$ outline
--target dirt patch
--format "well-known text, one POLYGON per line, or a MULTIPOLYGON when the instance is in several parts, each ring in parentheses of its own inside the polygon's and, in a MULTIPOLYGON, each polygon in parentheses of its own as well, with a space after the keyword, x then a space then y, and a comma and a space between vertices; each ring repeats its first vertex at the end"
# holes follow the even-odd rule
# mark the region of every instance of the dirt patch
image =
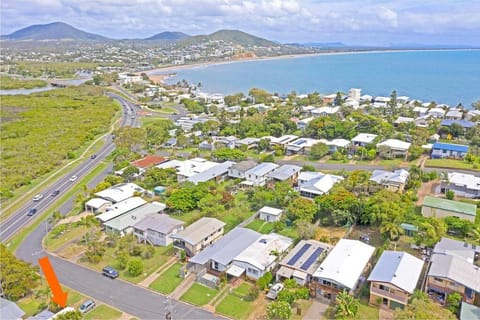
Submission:
POLYGON ((64 224, 72 223, 76 222, 81 221, 82 218, 93 215, 93 213, 86 211, 74 216, 67 217, 61 220, 57 223, 57 225, 64 224))
POLYGON ((369 244, 376 247, 380 247, 384 242, 382 238, 378 228, 369 226, 366 226, 356 225, 353 229, 351 233, 348 237, 350 239, 359 240, 361 236, 368 236, 368 244, 369 244))
POLYGON ((426 195, 435 195, 437 190, 441 183, 441 181, 439 180, 434 180, 422 184, 420 188, 418 189, 417 194, 418 197, 417 206, 421 206, 426 195))
POLYGON ((261 292, 259 296, 252 304, 253 311, 248 318, 248 320, 251 320, 266 319, 266 307, 268 303, 265 293, 261 292))
POLYGON ((314 239, 323 242, 328 243, 333 245, 338 242, 338 240, 344 237, 348 229, 340 227, 328 227, 318 226, 315 231, 315 234, 314 239))

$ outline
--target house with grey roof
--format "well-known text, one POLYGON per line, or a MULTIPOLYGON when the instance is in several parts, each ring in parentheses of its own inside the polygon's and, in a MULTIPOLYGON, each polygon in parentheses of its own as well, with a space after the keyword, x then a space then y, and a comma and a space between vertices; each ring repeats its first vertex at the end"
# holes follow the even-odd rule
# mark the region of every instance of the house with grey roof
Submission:
POLYGON ((273 233, 263 235, 237 255, 232 262, 233 267, 232 272, 239 276, 244 274, 250 278, 256 280, 262 276, 267 272, 271 271, 277 266, 278 255, 281 255, 286 252, 293 243, 293 240, 287 237, 273 233))
POLYGON ((258 143, 260 140, 259 138, 247 137, 243 139, 239 139, 235 141, 235 146, 238 148, 246 147, 248 151, 248 149, 249 149, 258 147, 258 143))
POLYGON ((103 224, 106 232, 114 233, 122 236, 133 232, 133 227, 137 222, 141 220, 148 215, 153 213, 157 214, 164 211, 167 205, 157 202, 153 202, 151 203, 147 203, 139 207, 119 216, 109 220, 103 224))
POLYGON ((157 246, 168 246, 174 241, 170 236, 183 230, 185 222, 172 218, 166 214, 160 214, 154 213, 146 216, 133 225, 133 233, 140 242, 148 243, 157 246))
POLYGON ((436 243, 433 249, 433 253, 438 254, 451 255, 456 256, 465 260, 473 264, 479 258, 480 252, 480 247, 470 243, 453 239, 442 237, 440 241, 436 243))
POLYGON ((282 281, 286 279, 293 279, 300 285, 304 285, 311 281, 313 275, 319 266, 321 262, 333 247, 332 245, 313 240, 301 240, 279 263, 279 268, 276 273, 276 281, 282 281))
POLYGON ((329 192, 333 185, 343 180, 344 178, 340 176, 328 174, 324 174, 320 172, 301 172, 298 179, 299 185, 298 190, 301 196, 313 199, 317 196, 319 196, 329 192))
POLYGON ((476 320, 480 319, 480 307, 464 302, 462 302, 460 311, 460 315, 459 319, 462 320, 476 320))
POLYGON ((289 182, 292 186, 296 186, 298 181, 298 176, 300 172, 302 169, 302 167, 294 165, 288 164, 286 164, 279 167, 279 168, 274 171, 270 172, 267 176, 269 183, 273 183, 283 181, 289 181, 289 182))
POLYGON ((256 186, 262 186, 266 184, 267 180, 267 175, 277 169, 279 165, 269 162, 261 163, 245 172, 245 177, 246 181, 243 183, 246 184, 256 186))
POLYGON ((15 320, 20 319, 18 320, 22 319, 25 314, 25 312, 15 303, 6 299, 0 297, 0 315, 2 319, 15 320))
POLYGON ((429 217, 433 217, 442 218, 451 216, 467 220, 474 222, 476 215, 476 206, 472 204, 451 200, 426 196, 423 202, 421 211, 423 216, 429 217))
POLYGON ((217 276, 224 272, 233 272, 230 269, 232 260, 254 242, 262 236, 262 234, 246 228, 236 227, 224 236, 214 243, 205 248, 204 250, 189 259, 187 267, 189 272, 199 273, 204 271, 217 276))
POLYGON ((442 301, 445 302, 449 294, 457 292, 461 295, 463 301, 473 304, 479 301, 480 289, 480 267, 456 255, 442 254, 434 253, 431 258, 430 267, 427 274, 426 289, 427 293, 435 293, 443 298, 442 301))
POLYGON ((228 173, 230 167, 236 163, 232 161, 225 161, 225 162, 217 164, 214 166, 207 169, 186 179, 196 185, 199 183, 206 182, 212 180, 219 182, 224 180, 228 173))
POLYGON ((373 170, 371 178, 369 180, 376 183, 379 186, 388 190, 392 192, 403 192, 407 181, 409 176, 409 172, 403 169, 399 169, 392 172, 384 170, 373 170))
POLYGON ((284 210, 280 209, 274 208, 267 206, 263 206, 257 213, 259 219, 268 222, 274 222, 279 221, 284 210))
POLYGON ((475 176, 471 174, 456 172, 448 172, 448 179, 441 182, 441 191, 445 192, 449 190, 455 192, 455 195, 468 198, 480 198, 480 176, 475 176))
POLYGON ((249 170, 253 168, 258 165, 255 161, 249 160, 245 160, 237 163, 231 166, 228 171, 228 177, 241 179, 245 179, 245 173, 249 170))
POLYGON ((367 279, 370 281, 370 304, 384 306, 393 310, 397 308, 404 308, 408 303, 409 297, 414 291, 418 284, 424 263, 423 261, 405 252, 391 251, 384 251, 367 279))
POLYGON ((215 218, 207 217, 203 217, 177 233, 171 235, 174 247, 180 250, 184 250, 189 257, 193 257, 205 248, 221 238, 223 234, 225 223, 215 218))
POLYGON ((103 224, 109 221, 125 214, 133 210, 142 206, 148 202, 139 197, 133 197, 114 204, 107 208, 105 212, 98 215, 95 217, 103 224))

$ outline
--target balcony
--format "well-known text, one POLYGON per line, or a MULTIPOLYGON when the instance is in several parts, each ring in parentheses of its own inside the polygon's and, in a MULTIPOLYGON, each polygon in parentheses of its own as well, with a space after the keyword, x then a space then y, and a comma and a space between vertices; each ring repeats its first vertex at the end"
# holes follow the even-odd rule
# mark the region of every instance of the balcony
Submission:
POLYGON ((408 294, 393 293, 388 291, 382 290, 380 288, 372 286, 370 289, 370 292, 376 295, 390 299, 406 305, 408 302, 408 294))

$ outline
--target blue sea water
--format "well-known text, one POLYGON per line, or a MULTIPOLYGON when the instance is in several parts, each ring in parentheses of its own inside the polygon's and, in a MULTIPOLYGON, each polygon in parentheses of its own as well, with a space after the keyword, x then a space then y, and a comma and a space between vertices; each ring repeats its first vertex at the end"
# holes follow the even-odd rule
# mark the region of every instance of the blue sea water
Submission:
POLYGON ((273 93, 287 94, 294 90, 298 94, 316 92, 327 94, 339 92, 348 92, 349 88, 362 88, 362 94, 389 96, 393 89, 400 96, 407 96, 427 102, 433 101, 454 105, 461 103, 466 107, 470 107, 471 103, 480 99, 480 50, 453 50, 444 51, 380 52, 308 56, 292 58, 268 60, 259 60, 188 68, 176 71, 176 76, 168 79, 167 83, 174 83, 184 79, 193 84, 201 82, 203 92, 229 94, 239 92, 247 93, 253 87, 263 88, 273 93))

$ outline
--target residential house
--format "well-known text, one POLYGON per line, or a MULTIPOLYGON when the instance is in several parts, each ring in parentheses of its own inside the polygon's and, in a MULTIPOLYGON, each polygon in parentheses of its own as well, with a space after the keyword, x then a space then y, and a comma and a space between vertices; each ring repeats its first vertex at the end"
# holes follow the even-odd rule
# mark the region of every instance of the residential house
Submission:
POLYGON ((337 96, 337 94, 335 93, 333 94, 331 94, 323 96, 322 99, 324 104, 332 104, 335 100, 337 96))
POLYGON ((207 140, 203 140, 205 141, 200 142, 198 146, 199 151, 200 150, 213 151, 215 148, 213 140, 212 142, 211 142, 207 140))
POLYGON ((372 144, 377 137, 377 135, 373 134, 364 133, 360 133, 351 140, 354 145, 364 147, 369 144, 372 144))
POLYGON ((279 167, 279 168, 274 171, 270 172, 267 176, 267 177, 270 182, 287 181, 293 186, 297 186, 298 176, 299 174, 302 169, 303 168, 295 165, 286 164, 279 167))
POLYGON ((449 190, 453 191, 457 196, 469 198, 480 198, 480 177, 469 174, 457 172, 448 172, 448 180, 441 182, 441 191, 445 192, 449 190))
POLYGON ((386 189, 392 192, 403 192, 407 181, 409 176, 409 172, 403 169, 398 169, 392 172, 391 171, 379 170, 373 170, 371 178, 368 180, 372 181, 386 189))
POLYGON ((471 304, 465 303, 467 302, 462 302, 460 311, 460 315, 459 319, 462 320, 476 320, 480 319, 480 307, 475 306, 471 304))
POLYGON ((361 90, 363 89, 351 88, 350 87, 348 97, 353 100, 360 101, 361 97, 361 90))
POLYGON ((428 113, 428 108, 426 107, 418 107, 418 106, 413 108, 413 112, 414 112, 419 116, 426 116, 428 113))
POLYGON ((314 118, 319 117, 323 117, 330 116, 338 112, 340 108, 341 107, 336 106, 336 107, 325 106, 325 107, 316 108, 312 110, 311 109, 311 114, 314 118))
POLYGON ((131 161, 131 165, 137 167, 140 171, 144 171, 147 169, 165 162, 169 160, 166 158, 154 155, 148 155, 144 157, 144 158, 136 160, 132 162, 131 161))
POLYGON ((184 222, 173 218, 166 214, 156 214, 150 214, 141 219, 133 225, 133 233, 140 242, 148 243, 157 246, 168 246, 174 241, 170 236, 177 233, 184 229, 184 222))
POLYGON ((98 215, 95 217, 103 224, 113 219, 129 212, 137 208, 142 206, 148 202, 139 197, 133 197, 114 204, 107 208, 105 212, 98 215))
POLYGON ((0 297, 0 315, 2 319, 9 320, 18 320, 22 319, 25 314, 25 312, 15 303, 4 298, 0 297))
POLYGON ((370 282, 370 296, 369 303, 375 305, 383 305, 393 310, 397 308, 403 309, 408 303, 409 298, 416 288, 420 278, 424 262, 421 260, 405 252, 393 251, 384 251, 372 271, 368 279, 370 282))
POLYGON ((282 281, 286 279, 293 279, 300 285, 305 285, 311 281, 314 273, 318 268, 321 262, 333 247, 332 245, 313 240, 301 240, 279 263, 280 268, 276 272, 276 281, 282 281))
POLYGON ((476 205, 471 204, 462 202, 428 196, 426 196, 423 201, 422 208, 422 215, 428 217, 433 217, 442 218, 451 216, 467 220, 474 222, 476 215, 476 205))
POLYGON ((309 153, 312 146, 320 142, 319 140, 315 139, 302 137, 287 144, 286 147, 286 155, 301 154, 307 154, 309 153))
MULTIPOLYGON (((465 117, 466 120, 471 120, 480 119, 480 110, 469 110, 465 117)), ((477 121, 478 123, 478 120, 477 121)))
POLYGON ((225 137, 215 137, 214 140, 214 144, 217 148, 217 145, 219 145, 229 149, 234 149, 236 144, 237 138, 234 136, 229 136, 225 137))
POLYGON ((400 116, 394 121, 394 125, 397 126, 401 125, 402 124, 406 124, 411 123, 415 121, 415 119, 410 117, 404 117, 400 116))
POLYGON ((231 166, 228 170, 228 176, 232 178, 246 179, 245 178, 245 173, 249 170, 259 165, 255 162, 251 160, 245 160, 237 163, 231 166))
POLYGON ((463 113, 461 110, 457 109, 451 109, 445 113, 445 119, 452 120, 461 120, 463 117, 463 113))
POLYGON ((461 120, 449 119, 445 119, 441 121, 441 126, 446 127, 450 127, 454 124, 463 128, 463 134, 465 134, 468 128, 469 129, 475 127, 475 123, 472 122, 467 120, 461 120))
POLYGON ((262 186, 266 184, 268 174, 275 170, 280 166, 276 164, 269 162, 263 162, 265 163, 261 163, 245 172, 245 177, 246 181, 244 183, 249 185, 258 186, 262 186))
POLYGON ((194 183, 196 185, 201 182, 205 182, 208 181, 213 180, 217 182, 223 181, 229 172, 229 168, 233 166, 236 163, 232 161, 225 161, 225 162, 217 164, 214 166, 207 169, 188 178, 187 181, 194 183))
POLYGON ((214 162, 201 158, 194 158, 183 161, 177 160, 172 160, 161 164, 156 166, 158 168, 164 169, 168 168, 172 168, 176 169, 177 175, 177 181, 181 183, 187 180, 187 179, 218 165, 218 163, 214 162))
POLYGON ((462 300, 468 303, 473 304, 480 305, 480 267, 475 265, 464 259, 456 255, 440 254, 435 253, 431 256, 430 263, 430 267, 427 274, 426 289, 427 293, 434 293, 441 298, 438 300, 444 304, 449 294, 456 292, 462 296, 462 300))
POLYGON ((295 140, 299 138, 298 136, 294 135, 284 135, 278 138, 270 136, 264 137, 261 139, 265 139, 265 138, 270 140, 270 145, 272 148, 276 146, 280 146, 284 148, 290 143, 295 140))
POLYGON ((432 145, 432 149, 431 158, 437 159, 438 158, 448 158, 463 159, 466 155, 468 153, 469 147, 465 145, 458 145, 456 144, 442 143, 437 142, 432 145))
POLYGON ((279 221, 284 210, 280 209, 274 208, 267 206, 265 206, 260 209, 257 213, 259 219, 268 222, 274 222, 279 221))
POLYGON ((301 196, 313 199, 314 197, 328 193, 335 183, 337 183, 343 180, 343 177, 329 174, 324 174, 320 172, 301 172, 298 179, 299 183, 298 191, 299 191, 301 196))
MULTIPOLYGON (((214 243, 205 248, 204 250, 189 259, 187 267, 189 272, 200 273, 204 270, 211 274, 218 275, 223 272, 233 272, 235 269, 230 270, 233 259, 263 235, 248 228, 236 227, 214 243)), ((234 274, 233 276, 237 277, 241 275, 234 274)))
POLYGON ((330 141, 329 140, 321 139, 318 141, 324 143, 329 147, 329 153, 333 153, 338 150, 343 150, 347 148, 351 145, 351 141, 344 139, 334 139, 330 141))
POLYGON ((185 250, 187 256, 192 257, 204 249, 204 248, 218 240, 223 235, 225 223, 217 219, 209 217, 203 217, 190 225, 183 230, 170 236, 174 240, 173 245, 176 249, 185 250))
POLYGON ((287 237, 273 233, 263 235, 240 253, 236 256, 232 262, 232 264, 239 268, 239 272, 242 268, 246 276, 252 279, 256 280, 265 274, 266 272, 271 271, 276 267, 279 255, 281 256, 292 245, 293 240, 287 237))
POLYGON ((444 109, 437 107, 429 109, 428 114, 430 117, 438 119, 443 119, 446 113, 444 109))
POLYGON ((312 115, 312 111, 316 108, 313 106, 302 106, 300 109, 301 115, 306 116, 310 116, 312 115))
POLYGON ((376 145, 377 153, 381 156, 385 158, 389 158, 402 157, 406 158, 410 147, 412 143, 410 143, 395 139, 388 139, 376 145))
POLYGON ((435 245, 432 252, 436 254, 440 254, 456 256, 465 260, 473 264, 479 258, 480 252, 480 247, 466 242, 448 238, 442 237, 440 241, 435 245))
POLYGON ((316 294, 323 297, 334 300, 339 292, 345 290, 351 293, 357 289, 361 277, 369 268, 370 264, 370 260, 375 250, 374 247, 357 240, 345 239, 340 239, 324 260, 313 274, 313 280, 316 287, 316 294))
POLYGON ((171 138, 169 138, 162 146, 165 148, 173 148, 177 147, 177 138, 173 137, 171 138))
POLYGON ((157 214, 163 212, 167 206, 165 204, 157 202, 153 202, 151 203, 147 203, 126 213, 114 218, 107 221, 103 224, 106 232, 114 233, 122 236, 133 233, 133 226, 139 221, 151 214, 157 214))
POLYGON ((99 192, 95 193, 95 196, 102 198, 109 201, 113 203, 117 203, 125 200, 132 197, 137 194, 142 194, 146 191, 139 186, 133 183, 121 183, 108 188, 99 192))
POLYGON ((102 213, 106 211, 108 207, 112 206, 112 202, 101 198, 93 198, 91 199, 85 203, 85 211, 87 211, 96 214, 102 213))
POLYGON ((313 117, 309 117, 307 118, 306 118, 298 120, 296 124, 298 129, 303 130, 305 130, 308 126, 310 122, 314 119, 313 117))
POLYGON ((238 148, 242 148, 244 145, 248 151, 248 149, 256 148, 258 147, 258 143, 260 140, 259 138, 255 138, 247 137, 243 139, 239 139, 235 141, 235 146, 238 148))

